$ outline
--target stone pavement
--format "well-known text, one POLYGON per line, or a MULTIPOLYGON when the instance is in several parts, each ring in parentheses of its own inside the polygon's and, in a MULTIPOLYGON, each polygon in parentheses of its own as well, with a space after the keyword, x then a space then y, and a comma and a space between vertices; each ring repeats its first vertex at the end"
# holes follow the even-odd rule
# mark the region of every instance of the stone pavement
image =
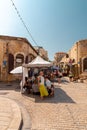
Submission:
POLYGON ((17 103, 10 99, 6 98, 0 96, 0 130, 19 130, 21 126, 22 121, 21 112, 18 105, 17 104, 17 103))
MULTIPOLYGON (((22 130, 87 130, 87 84, 85 83, 80 83, 76 82, 76 83, 73 82, 69 83, 69 81, 65 79, 63 79, 63 81, 61 84, 55 83, 55 95, 54 97, 46 98, 43 100, 41 100, 39 96, 31 95, 33 94, 25 95, 20 93, 18 86, 19 86, 18 84, 14 84, 11 86, 2 87, 0 91, 0 92, 4 93, 8 93, 1 96, 4 97, 9 98, 13 100, 20 106, 20 105, 24 107, 27 111, 29 115, 26 115, 26 117, 29 117, 30 115, 30 120, 26 121, 26 125, 30 124, 30 128, 26 127, 22 130)), ((0 129, 0 130, 4 130, 2 129, 0 129)))

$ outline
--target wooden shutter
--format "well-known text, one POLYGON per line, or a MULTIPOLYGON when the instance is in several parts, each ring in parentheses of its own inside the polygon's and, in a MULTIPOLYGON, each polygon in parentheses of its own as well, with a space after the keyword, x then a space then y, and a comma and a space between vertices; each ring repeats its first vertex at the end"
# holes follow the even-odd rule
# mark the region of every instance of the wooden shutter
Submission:
POLYGON ((14 56, 10 53, 8 56, 8 74, 14 67, 14 56))

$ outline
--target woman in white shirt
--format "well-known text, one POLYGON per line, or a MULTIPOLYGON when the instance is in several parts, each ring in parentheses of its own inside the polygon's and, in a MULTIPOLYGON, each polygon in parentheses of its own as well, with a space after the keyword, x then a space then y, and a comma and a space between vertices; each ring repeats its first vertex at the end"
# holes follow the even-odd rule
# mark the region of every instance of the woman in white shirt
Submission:
POLYGON ((43 71, 40 71, 40 73, 38 77, 38 83, 40 94, 42 100, 44 96, 48 96, 48 92, 44 84, 44 82, 43 71))

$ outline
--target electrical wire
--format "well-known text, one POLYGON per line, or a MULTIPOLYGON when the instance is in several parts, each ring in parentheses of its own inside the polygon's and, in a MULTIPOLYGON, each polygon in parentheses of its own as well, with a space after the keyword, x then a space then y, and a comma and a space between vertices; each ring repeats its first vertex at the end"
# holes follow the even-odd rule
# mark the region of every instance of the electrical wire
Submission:
POLYGON ((31 38, 36 45, 38 46, 37 42, 35 40, 29 30, 25 23, 18 10, 16 6, 13 1, 14 0, 11 0, 13 6, 18 16, 25 28, 31 38))

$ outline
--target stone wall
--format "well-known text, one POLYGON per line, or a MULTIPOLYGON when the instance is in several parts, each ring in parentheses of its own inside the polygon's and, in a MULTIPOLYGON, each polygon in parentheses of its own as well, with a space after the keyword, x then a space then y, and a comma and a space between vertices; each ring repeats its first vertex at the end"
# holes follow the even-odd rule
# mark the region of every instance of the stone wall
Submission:
MULTIPOLYGON (((17 67, 17 66, 21 65, 26 62, 26 58, 27 56, 27 61, 33 60, 31 59, 37 56, 37 52, 36 51, 33 47, 27 40, 28 39, 22 38, 13 37, 5 36, 0 36, 0 80, 3 81, 1 80, 5 81, 10 80, 17 78, 17 77, 14 76, 9 73, 8 74, 9 64, 9 55, 10 53, 13 57, 14 62, 13 64, 13 68, 17 67), (24 59, 23 62, 19 63, 16 63, 19 61, 17 60, 21 61, 19 58, 18 60, 16 59, 18 55, 21 55, 23 58, 24 59)), ((10 59, 10 63, 11 65, 11 61, 10 59)))
MULTIPOLYGON (((67 63, 68 64, 71 58, 71 61, 75 60, 74 61, 73 63, 72 61, 72 66, 74 73, 77 77, 82 73, 84 72, 84 68, 83 70, 84 66, 84 63, 83 62, 85 57, 86 59, 87 57, 87 39, 83 40, 81 40, 75 43, 72 47, 67 53, 69 54, 69 58, 63 57, 65 58, 62 58, 61 62, 64 62, 65 65, 67 63)), ((87 61, 86 63, 87 59, 85 61, 85 68, 87 68, 87 61)))

